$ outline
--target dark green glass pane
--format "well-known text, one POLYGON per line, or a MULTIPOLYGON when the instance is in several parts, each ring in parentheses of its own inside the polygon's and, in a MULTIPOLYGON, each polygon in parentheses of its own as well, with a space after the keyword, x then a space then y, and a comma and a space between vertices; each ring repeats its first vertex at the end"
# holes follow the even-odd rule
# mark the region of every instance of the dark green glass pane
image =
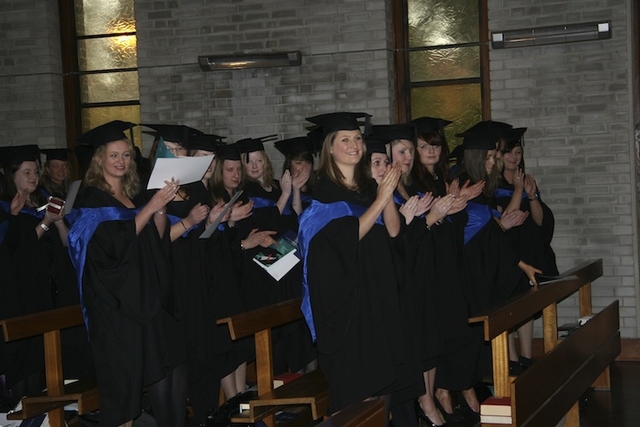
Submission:
MULTIPOLYGON (((132 105, 130 106, 98 107, 94 108, 84 108, 81 110, 82 124, 82 133, 86 132, 98 126, 113 120, 119 120, 128 121, 134 123, 140 123, 140 105, 132 105)), ((139 125, 134 128, 134 143, 139 146, 141 146, 141 129, 139 125)))
POLYGON ((419 82, 439 80, 471 78, 476 78, 480 76, 480 59, 478 47, 461 47, 457 48, 450 48, 410 52, 410 78, 411 82, 419 82))
POLYGON ((126 68, 137 68, 137 55, 136 36, 116 36, 94 39, 78 40, 78 60, 80 71, 87 71, 104 70, 126 68))
POLYGON ((479 84, 467 84, 463 85, 453 85, 417 88, 411 90, 411 119, 425 116, 440 117, 454 122, 445 128, 447 139, 450 149, 461 143, 461 139, 455 137, 454 135, 463 131, 482 119, 481 88, 479 84))
POLYGON ((408 7, 409 47, 438 46, 479 42, 479 0, 408 0, 408 7))
POLYGON ((136 32, 135 26, 134 0, 75 0, 76 22, 76 32, 78 36, 136 32))
POLYGON ((122 72, 84 75, 80 77, 81 97, 81 103, 87 103, 113 102, 122 101, 135 101, 139 100, 139 92, 138 75, 137 71, 132 71, 128 72, 122 72))

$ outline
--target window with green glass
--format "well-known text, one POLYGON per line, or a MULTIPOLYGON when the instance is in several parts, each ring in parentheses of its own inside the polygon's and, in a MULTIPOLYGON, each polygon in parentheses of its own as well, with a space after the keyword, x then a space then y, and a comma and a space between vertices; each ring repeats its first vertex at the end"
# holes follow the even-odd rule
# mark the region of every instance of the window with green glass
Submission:
POLYGON ((483 108, 488 105, 488 100, 483 98, 484 93, 488 94, 488 77, 486 73, 487 43, 481 36, 486 13, 486 0, 397 0, 396 8, 402 15, 402 29, 395 28, 396 34, 401 30, 403 37, 395 37, 399 41, 397 61, 402 61, 398 78, 404 80, 397 86, 406 93, 399 93, 399 109, 405 117, 398 117, 402 121, 424 116, 442 117, 454 122, 446 128, 448 139, 452 145, 458 144, 453 136, 483 118, 483 108))
MULTIPOLYGON (((64 90, 76 94, 65 98, 67 103, 78 104, 66 110, 72 110, 79 116, 75 122, 75 132, 84 132, 108 121, 117 119, 140 123, 140 117, 136 27, 134 0, 71 0, 73 5, 65 6, 73 10, 73 18, 61 24, 65 31, 65 24, 72 28, 70 38, 75 41, 75 46, 68 46, 67 55, 71 49, 73 60, 69 62, 71 70, 67 70, 67 75, 73 78, 72 89, 66 86, 64 90)), ((62 8, 70 0, 59 0, 62 8)), ((141 141, 138 129, 134 140, 141 141)))

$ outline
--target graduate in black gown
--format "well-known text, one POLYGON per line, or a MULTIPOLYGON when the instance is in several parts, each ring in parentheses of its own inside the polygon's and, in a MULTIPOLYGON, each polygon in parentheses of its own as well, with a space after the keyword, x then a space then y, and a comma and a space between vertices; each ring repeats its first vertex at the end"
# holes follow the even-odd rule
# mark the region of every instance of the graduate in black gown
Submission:
MULTIPOLYGON (((520 257, 527 263, 535 266, 541 270, 543 275, 552 276, 558 275, 555 254, 551 246, 554 227, 554 216, 550 209, 542 200, 534 178, 529 174, 525 174, 523 154, 523 135, 527 128, 513 128, 502 133, 502 172, 500 182, 495 194, 498 209, 503 212, 511 210, 521 210, 529 213, 523 224, 508 231, 507 234, 520 257)), ((512 374, 517 374, 532 365, 533 319, 518 328, 520 354, 516 350, 514 334, 510 334, 510 370, 512 374)))
MULTIPOLYGON (((233 268, 233 273, 228 276, 223 287, 225 295, 218 298, 220 304, 224 304, 226 312, 230 315, 247 311, 246 297, 241 286, 241 267, 243 260, 243 253, 248 249, 261 245, 268 246, 273 243, 272 232, 253 229, 245 231, 252 226, 243 226, 249 221, 253 214, 253 202, 247 198, 243 192, 231 208, 228 220, 222 232, 222 236, 226 246, 220 246, 224 251, 218 256, 226 266, 233 268)), ((234 196, 241 190, 244 180, 244 170, 239 147, 236 143, 217 147, 216 154, 216 162, 212 177, 210 181, 209 190, 213 198, 213 203, 229 203, 234 196)), ((227 400, 246 390, 246 363, 256 357, 251 337, 233 343, 237 363, 233 371, 222 379, 222 387, 227 400)))
POLYGON ((414 340, 413 345, 419 351, 426 393, 418 397, 417 415, 430 426, 444 424, 437 411, 433 397, 435 374, 443 349, 444 336, 441 326, 441 301, 439 293, 440 282, 436 278, 437 271, 435 229, 449 213, 457 213, 465 207, 465 199, 443 193, 435 200, 431 191, 418 190, 419 182, 415 180, 411 174, 413 168, 418 126, 412 124, 373 126, 373 137, 381 138, 387 145, 387 151, 392 163, 401 165, 402 175, 394 195, 394 199, 404 220, 405 225, 402 258, 404 276, 401 279, 401 299, 403 312, 408 318, 414 340))
MULTIPOLYGON (((294 171, 295 177, 287 169, 279 180, 274 180, 272 164, 264 149, 264 143, 273 140, 272 136, 244 139, 237 142, 240 148, 244 168, 245 182, 243 187, 244 193, 253 203, 253 216, 237 226, 239 230, 244 230, 244 235, 253 228, 275 231, 274 240, 286 235, 295 238, 298 232, 298 216, 302 209, 301 190, 310 174, 310 170, 294 171)), ((260 255, 278 255, 274 248, 257 247, 243 251, 241 270, 242 286, 248 309, 255 309, 300 297, 302 288, 302 264, 298 263, 282 277, 278 281, 254 262, 254 257, 260 255)), ((309 366, 316 358, 312 343, 309 338, 309 334, 304 322, 301 320, 273 329, 273 339, 274 373, 296 372, 314 368, 313 364, 309 366)))
POLYGON ((363 113, 332 113, 307 119, 323 127, 325 137, 313 200, 310 207, 302 213, 299 236, 304 261, 305 287, 302 310, 312 332, 317 339, 320 368, 329 382, 330 412, 336 412, 353 403, 376 396, 390 398, 395 423, 405 426, 418 425, 413 408, 413 399, 424 391, 420 370, 406 334, 408 329, 400 308, 397 274, 394 267, 394 245, 399 243, 400 217, 393 201, 393 192, 400 176, 400 167, 390 167, 378 187, 370 177, 365 156, 365 147, 357 119, 370 116, 363 113))
MULTIPOLYGON (((45 242, 44 234, 50 234, 48 239, 57 241, 57 249, 64 251, 59 233, 66 237, 66 226, 62 221, 63 215, 44 210, 35 210, 46 203, 46 197, 39 189, 39 148, 35 145, 13 147, 5 154, 3 191, 0 209, 3 213, 2 230, 2 247, 7 256, 3 261, 0 314, 3 319, 53 309, 53 289, 50 282, 52 261, 49 244, 45 242)), ((40 392, 42 385, 40 377, 44 367, 42 336, 5 344, 4 360, 0 364, 0 368, 6 376, 7 387, 12 389, 15 404, 22 396, 40 392)))
POLYGON ((437 320, 441 341, 441 348, 431 385, 436 387, 435 396, 437 400, 421 399, 421 406, 432 425, 439 425, 443 422, 456 422, 461 420, 463 414, 456 412, 449 391, 460 391, 472 401, 477 399, 473 387, 479 379, 476 374, 475 366, 482 343, 478 336, 473 333, 468 323, 469 314, 459 265, 461 248, 458 244, 457 228, 454 223, 459 216, 458 212, 466 206, 466 201, 479 195, 484 184, 482 180, 474 186, 465 185, 461 188, 458 181, 448 182, 449 172, 448 158, 450 153, 444 135, 444 127, 452 122, 443 119, 428 117, 422 117, 411 121, 418 126, 418 137, 416 147, 416 158, 411 173, 416 186, 420 192, 432 192, 436 199, 451 195, 455 195, 455 202, 447 213, 447 218, 430 224, 429 230, 434 249, 432 277, 435 282, 435 304, 437 312, 437 320), (434 412, 436 407, 440 409, 441 416, 434 412))
MULTIPOLYGON (((501 214, 497 209, 494 196, 499 174, 496 164, 497 143, 500 136, 490 128, 481 130, 477 128, 463 132, 463 150, 464 161, 457 173, 460 183, 469 180, 472 185, 485 180, 485 185, 481 194, 470 200, 464 212, 467 216, 459 223, 462 228, 462 253, 464 280, 470 315, 472 316, 485 312, 491 308, 504 302, 529 288, 529 281, 535 282, 535 273, 540 271, 523 261, 514 249, 505 231, 522 224, 528 215, 518 209, 501 214)), ((488 374, 488 366, 483 366, 486 360, 478 365, 479 375, 488 374)), ((479 403, 466 401, 474 412, 479 412, 479 403)))
MULTIPOLYGON (((167 205, 167 211, 181 220, 172 225, 170 233, 172 242, 171 254, 178 298, 188 355, 188 393, 193 413, 191 421, 197 425, 205 423, 208 411, 218 405, 221 379, 234 371, 241 362, 237 359, 227 326, 221 327, 216 324, 217 319, 228 316, 229 291, 235 281, 234 272, 225 249, 230 247, 224 238, 221 224, 208 239, 200 239, 201 235, 223 210, 224 202, 214 203, 208 187, 217 160, 213 157, 210 165, 201 180, 181 187, 176 198, 167 205)), ((189 146, 191 156, 214 156, 222 138, 216 135, 191 135, 184 143, 189 146)), ((223 217, 223 224, 229 218, 223 217)))
POLYGON ((71 182, 71 174, 69 158, 69 150, 65 148, 60 148, 56 149, 46 149, 40 150, 46 155, 46 159, 43 170, 40 182, 41 186, 49 195, 65 199, 69 185, 71 182))
POLYGON ((308 136, 296 137, 278 141, 273 145, 285 156, 282 171, 283 175, 288 172, 291 176, 292 182, 292 199, 291 201, 292 209, 299 215, 306 206, 310 203, 315 181, 314 164, 314 156, 317 152, 314 145, 314 140, 308 136))
POLYGON ((69 233, 70 252, 76 268, 84 314, 94 356, 101 402, 100 425, 109 427, 121 425, 130 426, 141 411, 142 389, 146 387, 158 426, 184 426, 186 405, 180 388, 184 383, 186 352, 182 333, 177 325, 178 313, 169 259, 169 227, 165 207, 175 196, 180 186, 169 181, 148 200, 143 200, 135 167, 133 146, 123 132, 134 124, 113 120, 82 135, 79 141, 94 147, 95 151, 85 178, 85 187, 77 203, 80 211, 69 233))

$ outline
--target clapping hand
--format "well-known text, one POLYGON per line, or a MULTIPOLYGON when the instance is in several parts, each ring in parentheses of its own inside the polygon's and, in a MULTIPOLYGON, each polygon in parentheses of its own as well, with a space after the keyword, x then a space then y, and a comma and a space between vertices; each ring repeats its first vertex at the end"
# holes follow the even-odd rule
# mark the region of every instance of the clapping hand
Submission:
POLYGON ((528 216, 528 212, 524 212, 519 210, 515 210, 509 211, 503 213, 500 219, 498 219, 502 229, 506 231, 512 228, 521 225, 525 221, 528 216))
POLYGON ((251 249, 260 246, 265 248, 277 242, 271 237, 277 233, 276 231, 266 230, 260 231, 259 232, 257 228, 252 230, 246 238, 242 240, 242 247, 245 249, 251 249))

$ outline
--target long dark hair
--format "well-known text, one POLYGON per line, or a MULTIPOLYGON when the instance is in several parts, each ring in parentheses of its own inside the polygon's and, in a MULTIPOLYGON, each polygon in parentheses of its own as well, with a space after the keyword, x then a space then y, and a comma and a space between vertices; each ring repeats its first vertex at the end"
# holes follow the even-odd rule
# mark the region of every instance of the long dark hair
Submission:
POLYGON ((308 180, 304 187, 304 193, 312 193, 315 180, 316 180, 316 173, 313 168, 314 164, 314 158, 310 151, 301 151, 299 152, 288 153, 285 157, 283 165, 282 172, 283 173, 287 170, 291 171, 291 165, 293 161, 303 161, 307 162, 311 164, 312 170, 308 180))
POLYGON ((448 157, 449 159, 449 150, 448 145, 442 135, 438 131, 428 133, 418 136, 418 141, 416 145, 416 157, 411 172, 411 176, 422 191, 433 191, 435 188, 435 180, 446 180, 449 176, 450 171, 448 157), (430 145, 436 145, 441 147, 440 157, 434 167, 434 175, 421 162, 418 146, 420 145, 421 141, 425 142, 430 145))
POLYGON ((374 182, 371 178, 371 174, 367 159, 366 150, 366 144, 362 143, 364 152, 362 157, 355 167, 354 176, 354 181, 357 188, 348 188, 344 182, 344 176, 335 162, 331 153, 331 149, 338 131, 335 131, 328 134, 324 139, 320 159, 320 164, 318 170, 318 176, 327 178, 339 186, 350 190, 369 191, 375 188, 374 182))
POLYGON ((457 174, 458 176, 466 172, 473 184, 483 180, 485 181, 483 192, 486 196, 492 197, 496 189, 497 189, 500 177, 500 173, 498 165, 495 165, 490 174, 486 173, 485 164, 487 159, 487 155, 490 150, 482 149, 466 149, 464 152, 464 161, 463 166, 459 169, 457 174))
MULTIPOLYGON (((15 175, 24 161, 19 161, 4 166, 4 177, 2 185, 2 199, 9 202, 15 197, 17 190, 14 180, 15 175)), ((46 203, 46 199, 40 190, 40 186, 38 186, 35 191, 28 195, 28 201, 34 206, 38 207, 46 203)), ((34 160, 25 160, 28 161, 33 161, 36 165, 37 171, 39 175, 39 162, 34 160)))

